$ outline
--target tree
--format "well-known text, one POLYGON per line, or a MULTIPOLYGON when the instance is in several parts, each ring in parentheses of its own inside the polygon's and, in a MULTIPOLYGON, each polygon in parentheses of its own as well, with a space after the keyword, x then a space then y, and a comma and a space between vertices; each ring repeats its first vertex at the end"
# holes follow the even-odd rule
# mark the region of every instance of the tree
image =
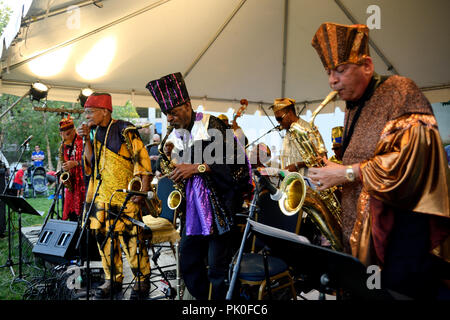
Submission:
MULTIPOLYGON (((2 119, 0 133, 3 137, 4 150, 5 155, 10 162, 18 161, 18 155, 16 151, 18 147, 28 136, 33 135, 33 138, 23 156, 21 162, 29 162, 35 145, 39 145, 44 152, 47 151, 45 162, 49 164, 49 169, 53 171, 53 161, 55 161, 54 155, 58 155, 57 151, 61 142, 59 131, 59 122, 63 115, 59 113, 35 111, 33 103, 29 99, 25 98, 17 105, 2 119)), ((1 109, 4 110, 20 97, 4 94, 0 98, 1 109)), ((63 106, 67 109, 72 109, 72 104, 67 102, 51 101, 47 101, 47 107, 59 108, 63 106)))
MULTIPOLYGON (((5 156, 9 162, 14 162, 18 160, 17 148, 28 136, 33 135, 33 138, 23 155, 22 162, 29 162, 35 145, 39 145, 46 154, 46 158, 44 162, 48 164, 48 169, 53 170, 54 168, 53 164, 57 162, 58 153, 61 142, 59 131, 59 121, 67 115, 60 112, 37 111, 33 108, 37 103, 32 103, 29 98, 25 98, 20 102, 0 121, 0 141, 3 141, 3 149, 5 156)), ((125 106, 113 106, 113 118, 129 120, 139 117, 132 103, 128 101, 125 106)), ((46 109, 82 109, 78 103, 74 103, 57 101, 49 101, 45 104, 46 109)), ((12 95, 4 94, 0 98, 0 112, 5 110, 20 97, 12 95)), ((74 120, 75 128, 84 120, 83 115, 76 113, 70 114, 74 120)))
POLYGON ((12 12, 10 8, 4 4, 4 1, 0 1, 0 34, 4 33, 3 32, 3 30, 7 25, 9 21, 10 17, 10 16, 12 12))

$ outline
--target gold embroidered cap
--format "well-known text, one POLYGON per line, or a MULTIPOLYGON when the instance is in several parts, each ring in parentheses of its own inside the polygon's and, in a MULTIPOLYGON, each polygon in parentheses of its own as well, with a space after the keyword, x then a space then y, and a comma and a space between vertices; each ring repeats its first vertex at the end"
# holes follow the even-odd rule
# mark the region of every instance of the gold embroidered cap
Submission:
POLYGON ((287 107, 291 105, 295 105, 296 100, 289 98, 279 98, 274 100, 274 104, 269 108, 273 109, 273 111, 274 113, 287 107))
POLYGON ((343 132, 343 126, 332 127, 332 141, 333 145, 338 144, 342 144, 343 132))
POLYGON ((327 22, 321 25, 312 39, 312 45, 316 50, 326 70, 332 70, 340 65, 350 63, 359 64, 365 57, 370 56, 369 49, 369 30, 367 26, 362 24, 352 25, 345 25, 327 22))
POLYGON ((220 114, 218 117, 220 120, 225 121, 229 121, 228 117, 224 114, 220 114))

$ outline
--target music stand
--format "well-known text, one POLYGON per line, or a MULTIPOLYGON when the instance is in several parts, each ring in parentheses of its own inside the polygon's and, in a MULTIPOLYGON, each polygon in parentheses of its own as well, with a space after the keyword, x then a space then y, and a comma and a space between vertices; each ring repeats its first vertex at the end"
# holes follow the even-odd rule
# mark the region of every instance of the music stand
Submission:
POLYGON ((366 284, 368 276, 366 267, 356 258, 347 254, 311 244, 305 237, 250 220, 249 221, 252 231, 265 242, 278 257, 282 259, 295 270, 314 275, 319 281, 319 286, 320 298, 324 299, 324 291, 335 290, 337 294, 337 299, 342 298, 339 293, 342 289, 348 298, 361 300, 393 300, 392 296, 385 290, 381 289, 369 289, 366 284))
POLYGON ((14 211, 18 213, 19 233, 19 274, 18 278, 22 280, 22 231, 21 233, 22 225, 21 217, 22 213, 25 213, 33 215, 42 216, 43 213, 35 210, 23 197, 12 196, 8 195, 0 195, 0 199, 4 202, 14 211))

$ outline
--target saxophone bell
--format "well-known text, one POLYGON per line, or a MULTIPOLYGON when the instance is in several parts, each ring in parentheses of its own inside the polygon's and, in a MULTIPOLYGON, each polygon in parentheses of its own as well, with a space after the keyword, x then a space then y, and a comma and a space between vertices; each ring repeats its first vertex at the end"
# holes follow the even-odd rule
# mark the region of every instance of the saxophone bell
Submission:
POLYGON ((61 182, 66 185, 68 182, 70 178, 70 173, 67 171, 65 171, 61 173, 60 178, 61 182))
POLYGON ((173 210, 177 209, 180 205, 182 201, 182 195, 180 191, 176 190, 173 190, 169 195, 167 200, 167 204, 170 209, 173 210))

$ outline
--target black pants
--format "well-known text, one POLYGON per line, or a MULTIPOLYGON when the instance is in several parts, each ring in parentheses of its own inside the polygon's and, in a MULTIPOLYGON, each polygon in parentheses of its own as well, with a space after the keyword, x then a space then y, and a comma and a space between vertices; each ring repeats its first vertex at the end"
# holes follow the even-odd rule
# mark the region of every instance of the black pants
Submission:
POLYGON ((180 245, 180 270, 186 286, 190 293, 198 300, 208 300, 210 282, 212 286, 211 300, 225 300, 226 294, 228 289, 225 280, 227 279, 229 266, 233 252, 233 243, 237 243, 232 238, 236 236, 233 230, 222 235, 198 236, 187 236, 185 233, 185 227, 183 230, 180 245))
POLYGON ((429 253, 430 249, 429 225, 429 215, 412 212, 403 212, 397 211, 395 214, 394 226, 389 239, 385 254, 385 261, 381 276, 382 287, 393 290, 400 293, 415 299, 436 299, 437 297, 440 284, 440 278, 445 277, 445 272, 448 272, 448 264, 429 253))

